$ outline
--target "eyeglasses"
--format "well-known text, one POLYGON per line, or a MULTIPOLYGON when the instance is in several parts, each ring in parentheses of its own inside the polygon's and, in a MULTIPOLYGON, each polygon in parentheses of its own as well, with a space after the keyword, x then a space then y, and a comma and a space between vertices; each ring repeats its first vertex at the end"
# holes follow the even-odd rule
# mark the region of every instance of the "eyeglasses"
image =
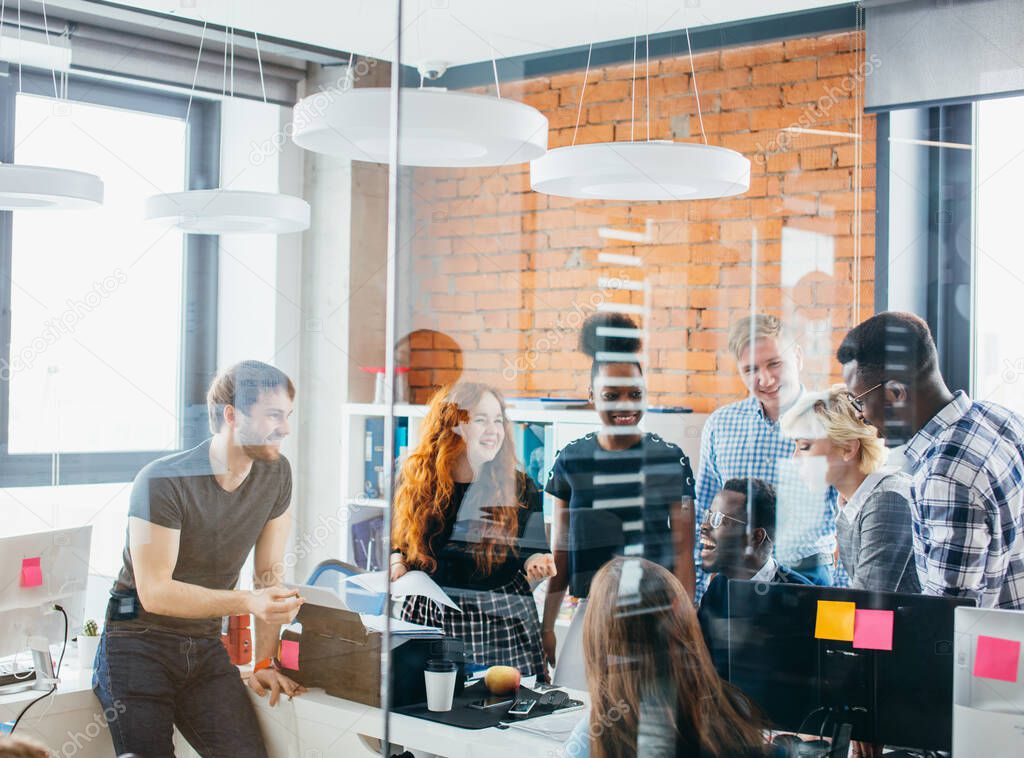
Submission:
POLYGON ((723 519, 728 519, 745 525, 747 522, 728 515, 719 510, 711 510, 706 513, 704 521, 710 524, 712 529, 716 529, 721 526, 723 519))
POLYGON ((883 386, 884 382, 880 382, 866 391, 856 396, 851 393, 847 393, 851 403, 857 411, 859 413, 863 415, 864 407, 863 399, 868 395, 877 389, 883 386))

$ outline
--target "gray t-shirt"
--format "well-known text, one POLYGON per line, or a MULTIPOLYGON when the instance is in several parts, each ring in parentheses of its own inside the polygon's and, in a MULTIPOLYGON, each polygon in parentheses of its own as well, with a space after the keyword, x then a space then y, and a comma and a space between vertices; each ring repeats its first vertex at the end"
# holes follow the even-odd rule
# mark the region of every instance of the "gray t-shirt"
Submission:
MULTIPOLYGON (((180 531, 178 558, 173 573, 175 580, 211 589, 228 590, 236 587, 241 568, 267 522, 283 514, 289 508, 292 488, 291 467, 284 455, 275 461, 255 460, 248 476, 234 492, 226 492, 216 481, 209 460, 210 439, 195 448, 153 461, 139 472, 133 484, 129 515, 155 524, 180 531)), ((153 628, 186 636, 216 638, 221 633, 221 619, 185 619, 149 613, 138 603, 138 616, 130 621, 115 621, 121 627, 153 628)), ((135 590, 135 583, 130 548, 130 539, 126 536, 122 568, 114 586, 115 591, 135 590)))

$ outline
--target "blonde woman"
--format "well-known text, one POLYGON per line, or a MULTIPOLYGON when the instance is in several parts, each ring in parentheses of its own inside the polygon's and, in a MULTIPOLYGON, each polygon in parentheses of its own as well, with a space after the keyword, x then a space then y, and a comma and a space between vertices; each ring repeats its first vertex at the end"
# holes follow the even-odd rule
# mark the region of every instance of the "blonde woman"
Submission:
POLYGON ((800 459, 803 478, 812 488, 823 490, 832 485, 840 494, 836 528, 840 557, 855 589, 919 593, 920 588, 913 559, 910 477, 895 467, 885 466, 886 449, 875 428, 865 422, 860 398, 855 397, 840 383, 826 392, 806 393, 781 419, 782 433, 796 442, 795 458, 800 459))

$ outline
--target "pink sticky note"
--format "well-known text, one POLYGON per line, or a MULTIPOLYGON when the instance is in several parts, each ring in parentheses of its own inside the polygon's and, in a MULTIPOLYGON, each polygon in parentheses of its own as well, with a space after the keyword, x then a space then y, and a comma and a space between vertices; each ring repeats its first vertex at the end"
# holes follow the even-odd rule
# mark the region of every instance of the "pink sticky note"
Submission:
POLYGON ((854 628, 854 635, 852 645, 855 648, 892 651, 893 647, 894 612, 890 610, 875 610, 857 609, 855 613, 854 628))
POLYGON ((299 669, 299 642, 292 640, 281 640, 280 663, 284 668, 297 671, 299 669))
POLYGON ((977 641, 973 672, 974 676, 1010 682, 1017 682, 1021 643, 1018 641, 979 635, 977 641))
POLYGON ((42 585, 43 581, 39 557, 27 558, 22 560, 21 580, 20 583, 21 587, 37 587, 42 585))

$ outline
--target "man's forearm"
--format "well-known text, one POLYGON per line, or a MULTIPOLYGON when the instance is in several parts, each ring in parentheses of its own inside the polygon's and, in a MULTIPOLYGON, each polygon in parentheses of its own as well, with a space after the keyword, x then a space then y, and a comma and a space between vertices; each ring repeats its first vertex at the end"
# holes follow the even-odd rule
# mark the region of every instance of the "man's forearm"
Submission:
POLYGON ((147 612, 185 619, 196 619, 217 618, 230 615, 241 615, 249 613, 252 594, 248 591, 234 590, 216 590, 174 580, 170 580, 146 591, 139 590, 140 601, 147 612))
POLYGON ((255 617, 254 634, 255 632, 254 647, 254 661, 258 662, 264 659, 275 657, 277 653, 277 647, 281 629, 280 625, 270 624, 255 617))

